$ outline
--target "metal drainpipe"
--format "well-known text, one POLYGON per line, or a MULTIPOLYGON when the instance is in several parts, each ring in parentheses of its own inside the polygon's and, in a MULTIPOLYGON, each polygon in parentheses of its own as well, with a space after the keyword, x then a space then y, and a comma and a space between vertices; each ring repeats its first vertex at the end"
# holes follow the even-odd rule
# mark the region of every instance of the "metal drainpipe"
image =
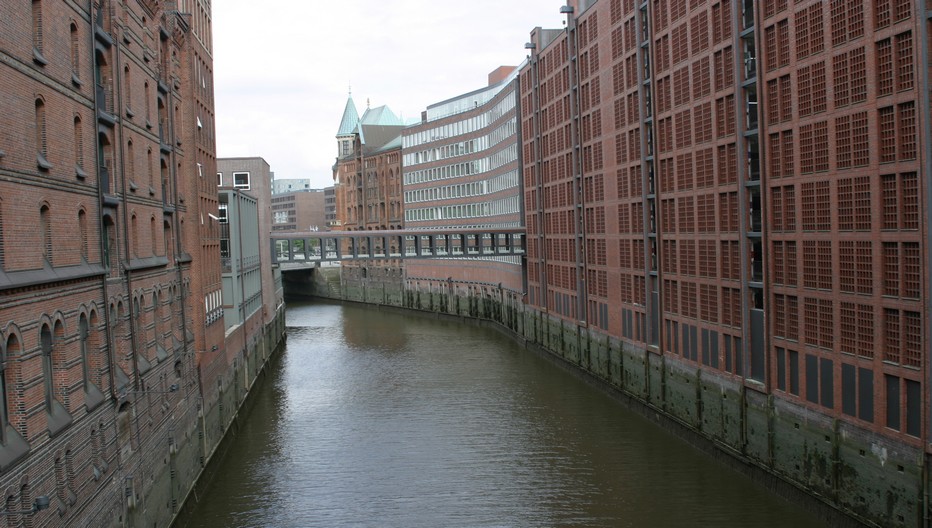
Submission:
POLYGON ((568 58, 570 62, 569 73, 571 116, 572 159, 574 175, 573 198, 574 216, 577 222, 576 231, 574 235, 574 245, 576 261, 577 316, 576 321, 579 326, 588 326, 586 280, 586 265, 584 251, 584 240, 586 236, 582 164, 581 152, 582 144, 580 129, 580 112, 579 63, 579 37, 576 21, 577 17, 575 11, 567 13, 567 20, 568 58))
MULTIPOLYGON (((118 118, 120 167, 121 181, 121 189, 123 200, 123 213, 125 238, 127 242, 124 246, 127 265, 131 262, 130 235, 137 235, 129 232, 129 218, 127 208, 127 198, 123 133, 124 128, 122 112, 117 109, 116 100, 116 94, 119 93, 120 103, 123 103, 121 67, 120 56, 120 43, 115 38, 114 49, 114 63, 116 70, 114 77, 116 84, 114 92, 114 112, 118 118)), ((133 390, 140 390, 141 381, 138 366, 139 338, 136 334, 136 320, 139 315, 136 311, 132 290, 132 273, 128 266, 124 271, 127 288, 130 319, 131 340, 134 375, 133 390)), ((132 239, 133 244, 137 242, 132 239)))
MULTIPOLYGON (((175 235, 175 263, 169 263, 175 266, 181 293, 179 302, 181 307, 182 351, 183 357, 188 356, 187 345, 187 316, 186 312, 184 276, 180 262, 180 258, 183 249, 178 207, 179 201, 175 153, 175 146, 171 145, 169 156, 169 174, 171 185, 172 204, 175 210, 172 216, 172 223, 175 235)), ((172 99, 173 87, 168 78, 169 74, 168 67, 172 62, 167 56, 160 61, 160 76, 166 76, 165 84, 168 89, 165 95, 166 101, 166 120, 168 124, 169 139, 173 141, 175 137, 174 120, 174 112, 172 112, 172 99), (161 64, 165 65, 165 72, 161 71, 161 64)), ((203 402, 203 388, 199 382, 200 397, 203 402)), ((160 162, 161 160, 161 144, 160 146, 160 162)), ((158 92, 158 85, 155 90, 158 92)), ((184 363, 181 364, 184 370, 184 363)))
MULTIPOLYGON (((238 270, 241 293, 241 300, 240 309, 242 321, 242 328, 244 364, 244 371, 247 370, 245 365, 248 364, 247 358, 248 354, 248 346, 246 334, 247 332, 247 320, 246 303, 245 278, 243 271, 243 258, 244 254, 243 245, 242 207, 241 206, 240 193, 238 190, 235 194, 237 213, 237 236, 240 250, 238 258, 239 262, 238 270)), ((305 240, 304 247, 306 257, 307 255, 307 241, 305 240)))
MULTIPOLYGON (((110 270, 109 262, 103 263, 103 255, 110 256, 111 252, 107 246, 106 238, 107 234, 103 221, 103 214, 98 214, 98 231, 101 236, 99 242, 102 263, 105 270, 102 280, 103 298, 104 304, 102 308, 105 322, 108 352, 110 391, 113 398, 117 399, 114 370, 117 365, 114 354, 115 342, 110 319, 108 284, 110 270)), ((95 157, 97 161, 97 182, 98 208, 103 209, 104 196, 100 178, 100 168, 105 164, 100 155, 100 135, 98 131, 98 119, 96 114, 100 103, 97 98, 96 79, 96 68, 98 67, 96 59, 96 19, 98 15, 94 9, 94 0, 87 0, 90 23, 89 41, 90 45, 93 84, 92 89, 94 108, 94 133, 95 157)))
MULTIPOLYGON (((538 57, 540 50, 535 48, 532 58, 532 79, 531 96, 533 105, 534 147, 534 157, 537 195, 536 212, 538 228, 538 243, 537 254, 540 267, 538 282, 540 287, 536 301, 544 312, 548 312, 548 285, 546 241, 546 235, 547 227, 545 223, 544 202, 545 201, 542 174, 541 144, 542 140, 541 132, 540 85, 540 69, 538 57)), ((541 39, 538 37, 538 46, 541 39)))
MULTIPOLYGON (((922 482, 923 526, 932 526, 930 515, 930 467, 931 460, 927 448, 930 436, 929 408, 925 408, 922 413, 925 423, 921 431, 922 444, 924 448, 923 462, 921 470, 922 482)), ((926 152, 925 158, 922 162, 925 166, 925 174, 932 174, 932 138, 932 109, 928 98, 918 97, 922 127, 922 136, 924 140, 924 148, 919 149, 920 156, 926 152)), ((923 0, 915 0, 913 7, 918 19, 919 46, 921 59, 917 64, 930 65, 929 26, 932 15, 926 9, 923 0)), ((928 94, 930 89, 930 76, 929 67, 919 67, 921 83, 919 94, 928 94)), ((932 221, 932 186, 926 185, 926 226, 932 221)), ((923 387, 922 402, 929 402, 930 365, 926 364, 926 378, 923 387)), ((923 308, 927 315, 932 307, 932 295, 929 295, 929 284, 927 284, 923 308)), ((926 254, 932 247, 932 231, 926 230, 926 254)))

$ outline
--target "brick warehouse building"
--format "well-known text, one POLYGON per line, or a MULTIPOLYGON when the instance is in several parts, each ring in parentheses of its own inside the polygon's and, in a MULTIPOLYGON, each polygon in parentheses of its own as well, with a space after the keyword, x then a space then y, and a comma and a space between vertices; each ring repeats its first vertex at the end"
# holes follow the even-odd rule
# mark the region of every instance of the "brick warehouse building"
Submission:
POLYGON ((12 526, 102 526, 170 523, 230 422, 219 401, 234 409, 241 396, 225 389, 235 376, 236 356, 224 346, 218 225, 211 217, 217 215, 210 0, 96 0, 76 3, 36 0, 4 3, 0 11, 0 255, 0 395, 0 485, 6 513, 30 509, 36 496, 49 496, 49 510, 6 516, 12 526))
MULTIPOLYGON (((336 201, 337 225, 332 230, 391 230, 402 229, 404 224, 403 209, 401 155, 401 135, 405 125, 387 106, 367 108, 360 118, 351 95, 347 101, 337 135, 338 155, 334 168, 334 190, 336 201)), ((364 279, 398 283, 402 274, 402 262, 397 259, 383 259, 362 263, 343 261, 342 277, 352 280, 364 279)), ((369 248, 360 248, 362 253, 367 253, 369 248)), ((399 252, 388 248, 391 253, 399 252)))
POLYGON ((704 406, 677 400, 669 385, 648 385, 644 398, 750 460, 845 511, 882 525, 913 526, 922 523, 930 436, 927 237, 930 135, 928 2, 901 0, 826 1, 570 0, 566 30, 533 30, 528 47, 532 56, 520 73, 521 125, 528 249, 528 303, 559 320, 617 338, 626 350, 643 351, 646 378, 699 380, 697 398, 712 386, 723 396, 710 396, 722 410, 741 401, 742 427, 708 421, 704 406))
MULTIPOLYGON (((402 153, 405 225, 409 229, 475 228, 520 226, 523 218, 518 152, 517 67, 502 67, 489 75, 489 86, 429 106, 422 114, 422 122, 404 129, 402 153)), ((466 260, 451 259, 412 260, 405 263, 406 278, 410 286, 449 287, 461 288, 499 286, 519 294, 524 290, 522 263, 518 257, 485 257, 466 260)))

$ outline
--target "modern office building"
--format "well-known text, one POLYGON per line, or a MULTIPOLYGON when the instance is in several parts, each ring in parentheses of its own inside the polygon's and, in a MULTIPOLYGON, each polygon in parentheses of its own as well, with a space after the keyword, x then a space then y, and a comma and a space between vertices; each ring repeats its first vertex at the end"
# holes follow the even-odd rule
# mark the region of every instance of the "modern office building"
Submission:
MULTIPOLYGON (((929 381, 927 197, 930 143, 928 20, 926 2, 875 0, 842 1, 582 0, 568 2, 566 30, 533 30, 528 47, 532 56, 520 75, 521 130, 528 237, 528 303, 560 319, 600 331, 648 354, 649 364, 700 372, 703 378, 768 397, 779 410, 774 432, 787 425, 826 442, 801 445, 803 437, 779 436, 758 456, 786 477, 852 511, 869 512, 886 492, 885 479, 917 479, 918 468, 901 461, 928 459, 930 431, 929 381), (830 449, 836 437, 863 440, 860 456, 878 475, 891 466, 886 454, 898 452, 900 476, 858 479, 831 468, 846 464, 847 448, 830 449), (798 461, 824 455, 829 464, 815 467, 798 461)), ((904 497, 890 509, 895 525, 912 525, 915 497, 904 497)))
MULTIPOLYGON (((271 262, 272 204, 272 174, 269 164, 262 157, 234 157, 217 159, 217 182, 220 202, 219 216, 223 231, 221 238, 221 254, 222 258, 241 259, 235 266, 224 265, 225 288, 230 285, 228 273, 237 273, 246 278, 252 293, 247 295, 240 292, 241 299, 255 304, 238 317, 239 322, 245 321, 244 334, 252 337, 262 327, 271 323, 283 306, 281 291, 280 272, 271 262), (238 233, 253 235, 253 221, 257 229, 260 243, 257 253, 248 243, 238 248, 233 246, 240 243, 238 233), (261 317, 250 319, 249 315, 255 312, 255 306, 261 306, 261 317), (235 206, 239 214, 238 218, 228 209, 235 206), (261 289, 262 295, 261 302, 254 298, 261 289), (257 290, 256 281, 261 281, 261 287, 257 290), (233 227, 233 223, 243 224, 238 228, 233 227), (255 219, 251 216, 255 206, 255 219), (230 193, 231 189, 239 193, 230 193)), ((229 310, 235 305, 233 297, 224 296, 224 309, 229 310)), ((227 321, 228 327, 233 323, 227 321)))
POLYGON ((272 188, 272 194, 279 194, 291 192, 296 192, 311 189, 310 183, 310 179, 288 178, 274 178, 273 175, 272 188))
POLYGON ((330 230, 337 226, 336 199, 335 190, 333 186, 330 186, 323 189, 324 195, 324 210, 326 230, 330 230))
MULTIPOLYGON (((517 67, 501 67, 490 75, 487 87, 431 105, 422 114, 422 122, 404 129, 402 154, 405 226, 410 229, 513 227, 522 225, 523 215, 520 175, 517 93, 517 67)), ((472 259, 448 259, 414 260, 405 263, 406 278, 410 284, 421 282, 446 284, 450 282, 500 286, 515 292, 523 292, 522 264, 519 257, 479 257, 472 259)))
POLYGON ((312 232, 329 230, 326 218, 325 205, 326 194, 324 189, 310 189, 303 191, 289 192, 273 195, 271 200, 272 206, 272 231, 276 233, 287 232, 312 232))

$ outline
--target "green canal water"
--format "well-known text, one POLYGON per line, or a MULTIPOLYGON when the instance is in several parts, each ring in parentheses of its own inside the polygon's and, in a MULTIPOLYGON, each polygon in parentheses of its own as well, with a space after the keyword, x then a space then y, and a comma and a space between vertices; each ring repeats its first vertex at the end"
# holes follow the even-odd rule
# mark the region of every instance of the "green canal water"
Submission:
POLYGON ((213 483, 197 499, 197 507, 174 525, 181 528, 258 527, 780 527, 802 528, 824 526, 819 520, 626 409, 622 403, 552 362, 522 348, 500 334, 473 325, 363 307, 293 302, 287 312, 288 338, 286 351, 256 395, 248 422, 241 427, 213 483))

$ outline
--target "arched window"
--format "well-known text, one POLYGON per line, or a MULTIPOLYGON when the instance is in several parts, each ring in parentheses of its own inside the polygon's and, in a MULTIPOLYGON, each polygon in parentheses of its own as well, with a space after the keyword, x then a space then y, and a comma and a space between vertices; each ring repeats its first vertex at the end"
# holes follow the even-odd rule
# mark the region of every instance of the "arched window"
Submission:
POLYGON ((161 331, 161 318, 162 312, 160 304, 160 297, 158 292, 153 292, 152 297, 152 305, 151 309, 153 325, 153 338, 157 347, 161 346, 162 338, 161 331))
POLYGON ((131 244, 133 257, 138 258, 138 250, 139 246, 138 239, 139 234, 137 217, 134 212, 131 217, 131 235, 132 239, 131 244))
POLYGON ((125 153, 126 161, 126 169, 125 173, 127 178, 131 181, 135 181, 135 150, 133 141, 130 138, 127 142, 126 155, 125 153))
POLYGON ((73 451, 71 449, 67 449, 64 456, 65 472, 65 487, 69 506, 70 505, 74 505, 77 497, 74 491, 75 487, 75 476, 73 451))
POLYGON ((146 175, 148 176, 149 184, 149 189, 155 189, 155 178, 153 178, 152 161, 152 147, 149 147, 146 151, 146 175))
POLYGON ((163 241, 165 249, 165 254, 169 262, 169 265, 174 265, 174 243, 172 235, 172 230, 170 222, 166 221, 163 224, 163 241))
POLYGON ((150 88, 147 80, 144 84, 145 110, 145 114, 146 122, 147 127, 151 128, 151 105, 150 88))
POLYGON ((74 135, 75 167, 76 175, 83 179, 87 176, 84 170, 84 146, 82 124, 81 118, 78 116, 74 116, 74 135))
POLYGON ((130 72, 129 65, 124 67, 123 83, 124 95, 124 105, 127 116, 131 117, 133 113, 131 109, 132 105, 131 77, 130 72))
POLYGON ((115 191, 117 188, 115 180, 115 174, 112 175, 113 148, 106 133, 98 132, 97 151, 97 156, 100 164, 97 171, 98 183, 105 194, 109 194, 115 191))
POLYGON ((78 328, 79 336, 79 342, 82 371, 82 376, 85 392, 89 391, 91 380, 90 375, 89 348, 89 330, 87 318, 84 314, 80 315, 78 328))
POLYGON ((150 244, 152 256, 157 256, 158 253, 157 248, 157 225, 156 220, 153 215, 150 219, 150 244))
POLYGON ((168 164, 164 158, 159 158, 159 172, 162 178, 162 203, 167 204, 172 202, 171 197, 171 189, 168 184, 168 164))
POLYGON ((79 242, 80 246, 80 255, 85 262, 89 260, 88 251, 89 244, 88 241, 88 225, 86 212, 82 207, 78 213, 79 242))
POLYGON ((71 58, 72 74, 72 81, 78 84, 80 77, 80 41, 77 24, 71 21, 70 28, 71 58))
POLYGON ((37 163, 40 170, 47 171, 53 167, 48 160, 47 141, 46 116, 46 111, 45 104, 42 98, 35 99, 35 142, 37 154, 37 163))
POLYGON ((51 266, 53 263, 51 222, 49 205, 43 205, 40 210, 40 229, 42 238, 41 242, 42 258, 51 266))
POLYGON ((43 325, 40 332, 40 339, 44 390, 46 411, 51 415, 53 411, 54 390, 53 381, 52 348, 52 334, 48 325, 43 325))
POLYGON ((105 233, 104 234, 104 250, 103 261, 109 268, 112 273, 118 272, 117 265, 117 253, 116 226, 111 215, 106 215, 103 220, 105 233))
POLYGON ((33 34, 34 56, 34 62, 43 65, 47 64, 47 60, 43 56, 43 43, 44 39, 43 34, 43 18, 41 0, 32 0, 32 12, 33 34))
POLYGON ((64 462, 60 452, 54 457, 55 494, 61 503, 65 503, 66 499, 65 492, 65 475, 64 462))
POLYGON ((88 378, 95 387, 103 387, 103 382, 102 372, 105 362, 103 357, 105 353, 101 351, 99 324, 98 316, 96 311, 92 310, 89 315, 88 322, 87 357, 87 362, 88 378))

